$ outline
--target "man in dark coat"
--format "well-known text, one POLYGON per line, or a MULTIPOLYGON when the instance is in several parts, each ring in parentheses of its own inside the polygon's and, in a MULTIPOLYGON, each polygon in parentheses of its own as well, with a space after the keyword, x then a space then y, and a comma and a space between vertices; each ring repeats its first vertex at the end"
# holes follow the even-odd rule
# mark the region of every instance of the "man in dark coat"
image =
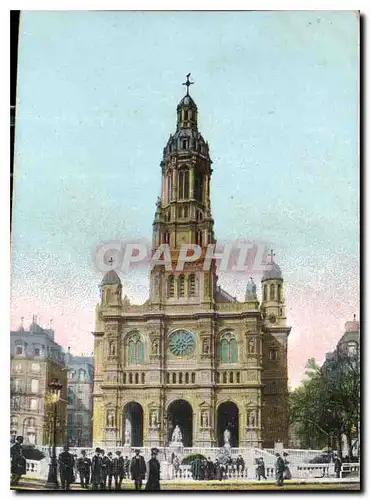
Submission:
POLYGON ((135 486, 135 490, 141 490, 142 482, 145 477, 146 471, 146 466, 144 458, 140 454, 140 450, 135 450, 135 456, 132 458, 130 467, 131 477, 134 482, 135 486))
POLYGON ((151 491, 156 491, 160 490, 160 464, 157 458, 158 452, 158 448, 152 448, 151 453, 151 458, 148 464, 149 468, 148 479, 144 490, 151 491))
POLYGON ((236 468, 238 473, 241 474, 243 473, 245 468, 245 464, 244 460, 241 455, 238 455, 237 459, 236 460, 236 468))
POLYGON ((223 479, 224 473, 224 468, 222 464, 220 463, 218 459, 217 460, 216 458, 214 467, 215 473, 214 472, 215 479, 220 481, 223 479))
POLYGON ((101 488, 103 491, 106 487, 107 473, 107 468, 109 459, 108 458, 105 454, 105 452, 102 448, 101 450, 102 466, 102 479, 101 488))
POLYGON ((285 464, 283 459, 278 452, 274 455, 277 457, 275 465, 276 482, 277 486, 281 486, 283 485, 284 477, 285 464))
POLYGON ((59 465, 61 484, 61 489, 65 491, 70 491, 70 485, 74 480, 74 466, 75 464, 73 455, 69 452, 69 448, 66 444, 63 448, 63 452, 59 454, 58 462, 59 460, 59 465))
POLYGON ((259 481, 262 476, 266 481, 267 479, 265 473, 265 465, 264 461, 262 457, 261 456, 258 460, 257 458, 257 478, 259 481))
POLYGON ((206 472, 205 479, 208 480, 212 480, 214 477, 214 464, 211 459, 212 458, 208 457, 206 465, 206 472))
POLYGON ((283 454, 283 458, 285 466, 284 473, 284 480, 289 480, 292 478, 289 466, 290 461, 289 463, 287 456, 288 458, 288 453, 284 452, 283 454))
POLYGON ((191 468, 192 478, 196 480, 200 480, 201 474, 201 460, 198 458, 197 458, 191 462, 191 468))
POLYGON ((22 475, 26 474, 26 460, 23 454, 22 444, 23 444, 23 436, 17 436, 15 443, 11 446, 10 450, 11 460, 11 485, 17 485, 22 475))
POLYGON ((120 451, 118 449, 116 452, 116 456, 113 460, 112 469, 113 467, 113 474, 115 481, 115 489, 120 491, 122 482, 124 475, 124 461, 120 451))
POLYGON ((130 477, 130 461, 128 457, 129 456, 125 456, 124 461, 124 477, 127 479, 131 478, 130 477))
POLYGON ((81 453, 81 457, 77 459, 77 468, 80 478, 80 483, 82 488, 84 489, 88 489, 90 479, 91 459, 86 456, 86 451, 82 449, 81 453))
POLYGON ((113 457, 112 452, 108 452, 107 456, 106 457, 106 472, 108 480, 108 488, 110 491, 112 487, 113 467, 113 457))
POLYGON ((341 469, 342 463, 340 458, 338 454, 337 453, 334 457, 334 469, 337 478, 340 478, 341 469))
POLYGON ((100 455, 100 448, 96 448, 95 453, 95 454, 92 459, 91 470, 91 475, 92 489, 95 490, 99 490, 99 487, 101 487, 103 472, 103 466, 102 459, 100 455))

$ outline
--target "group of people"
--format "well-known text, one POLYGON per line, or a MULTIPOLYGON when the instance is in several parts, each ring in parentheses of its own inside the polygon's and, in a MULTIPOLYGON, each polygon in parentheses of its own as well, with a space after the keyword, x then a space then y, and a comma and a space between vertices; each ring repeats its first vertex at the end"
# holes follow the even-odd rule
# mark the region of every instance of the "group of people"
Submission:
MULTIPOLYGON (((120 490, 123 479, 127 479, 131 476, 135 486, 135 490, 141 490, 143 481, 147 473, 147 466, 144 459, 139 450, 135 450, 135 455, 130 461, 127 455, 124 459, 121 455, 121 451, 117 450, 114 459, 112 452, 105 454, 104 450, 96 447, 94 456, 91 459, 86 456, 86 451, 83 450, 80 457, 78 458, 70 453, 68 446, 65 446, 63 451, 58 457, 61 485, 63 490, 69 490, 72 483, 76 481, 76 471, 79 476, 80 484, 83 489, 89 489, 90 483, 93 490, 111 490, 113 484, 113 489, 120 490)), ((145 489, 148 490, 160 490, 160 465, 157 459, 158 452, 158 448, 152 448, 149 463, 148 478, 145 489)))
MULTIPOLYGON (((245 462, 240 454, 234 462, 230 456, 223 464, 217 457, 214 463, 209 456, 207 459, 197 458, 191 462, 190 467, 192 478, 196 480, 222 480, 232 469, 241 473, 245 470, 245 462)), ((175 473, 180 469, 180 462, 177 456, 175 456, 172 461, 175 473)))

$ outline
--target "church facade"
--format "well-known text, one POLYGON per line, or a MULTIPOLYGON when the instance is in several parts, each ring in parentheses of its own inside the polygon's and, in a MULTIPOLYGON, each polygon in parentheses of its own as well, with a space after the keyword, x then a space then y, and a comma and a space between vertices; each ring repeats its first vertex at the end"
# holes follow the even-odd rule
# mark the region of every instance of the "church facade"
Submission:
POLYGON ((149 299, 142 305, 132 305, 126 296, 122 297, 122 283, 114 269, 105 274, 100 287, 101 299, 96 308, 94 339, 95 374, 93 400, 93 442, 114 446, 129 444, 133 446, 166 446, 171 442, 175 427, 180 428, 184 447, 223 446, 226 429, 231 447, 270 447, 279 441, 287 445, 288 431, 287 343, 290 328, 286 323, 283 276, 272 256, 262 276, 262 296, 259 302, 253 280, 248 282, 244 302, 238 301, 219 286, 214 261, 204 267, 208 244, 216 244, 211 209, 211 187, 212 165, 208 144, 198 130, 198 108, 189 93, 189 79, 186 94, 177 107, 177 130, 169 139, 164 149, 161 163, 162 191, 156 207, 153 225, 153 246, 156 250, 163 244, 170 245, 172 266, 157 265, 151 269, 149 299), (182 244, 197 244, 203 250, 198 260, 186 263, 180 271, 176 265, 182 244))

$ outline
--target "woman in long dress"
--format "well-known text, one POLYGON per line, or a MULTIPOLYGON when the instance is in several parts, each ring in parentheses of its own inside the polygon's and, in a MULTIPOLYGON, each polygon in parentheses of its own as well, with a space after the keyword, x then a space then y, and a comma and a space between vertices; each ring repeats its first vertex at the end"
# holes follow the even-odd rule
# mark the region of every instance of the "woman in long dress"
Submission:
POLYGON ((156 491, 160 490, 160 464, 158 460, 157 461, 158 449, 154 447, 151 451, 151 458, 149 461, 149 470, 148 479, 144 490, 151 491, 156 491))

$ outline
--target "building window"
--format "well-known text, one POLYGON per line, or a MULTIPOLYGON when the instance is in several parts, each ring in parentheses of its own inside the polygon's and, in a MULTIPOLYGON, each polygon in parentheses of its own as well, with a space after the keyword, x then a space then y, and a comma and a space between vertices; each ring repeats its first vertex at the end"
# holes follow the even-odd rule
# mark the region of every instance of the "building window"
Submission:
POLYGON ((194 274, 191 274, 188 279, 188 288, 189 296, 192 297, 196 296, 196 279, 194 274))
POLYGON ((176 373, 173 373, 172 376, 172 383, 174 383, 175 385, 176 381, 176 373))
POLYGON ((18 345, 17 347, 16 345, 15 354, 18 355, 23 355, 24 353, 24 346, 18 345))
POLYGON ((272 394, 276 394, 277 392, 277 387, 275 382, 272 382, 270 387, 270 391, 272 394))
POLYGON ((37 410, 38 408, 38 400, 34 398, 31 398, 30 401, 30 410, 37 410))
POLYGON ((279 283, 277 286, 278 294, 278 301, 281 302, 282 298, 282 287, 279 283))
POLYGON ((135 373, 135 384, 138 384, 139 382, 139 374, 137 373, 135 373))
POLYGON ((232 383, 234 382, 233 377, 233 372, 230 372, 229 377, 229 382, 232 383))
POLYGON ((237 362, 238 358, 237 343, 235 338, 232 333, 228 333, 223 335, 221 339, 221 354, 220 358, 221 362, 229 363, 233 363, 237 362))
POLYGON ((174 297, 175 293, 174 280, 174 276, 172 275, 168 277, 167 286, 167 296, 170 297, 174 297))
POLYGON ((141 375, 141 383, 144 384, 145 382, 145 375, 143 372, 141 375))
POLYGON ((185 374, 185 383, 188 384, 189 382, 189 374, 187 371, 185 374))
POLYGON ((14 378, 13 381, 13 389, 15 392, 19 392, 21 389, 21 380, 17 378, 14 378))
POLYGON ((14 366, 14 371, 17 373, 21 373, 23 370, 22 364, 20 363, 16 363, 14 366))
POLYGON ((13 398, 12 401, 13 405, 12 403, 13 410, 15 410, 16 411, 21 409, 20 406, 20 398, 21 397, 17 396, 13 398))
POLYGON ((276 285, 272 284, 270 286, 270 300, 275 300, 275 286, 276 285))
POLYGON ((32 379, 31 382, 31 392, 34 393, 38 393, 39 391, 39 380, 35 379, 32 379))
POLYGON ((200 230, 196 232, 196 241, 195 243, 200 246, 202 246, 202 231, 200 230))
POLYGON ((166 379, 167 384, 171 383, 170 382, 170 374, 168 373, 167 372, 166 379))
POLYGON ((31 371, 36 373, 40 372, 40 364, 38 363, 32 363, 31 366, 31 371))
POLYGON ((178 283, 179 291, 178 289, 179 297, 184 297, 185 295, 185 277, 184 275, 180 275, 178 279, 178 283))
MULTIPOLYGON (((179 173, 179 189, 178 193, 179 195, 179 199, 189 199, 189 170, 181 170, 179 173)), ((183 149, 186 149, 186 145, 185 148, 183 149)))
POLYGON ((240 383, 240 372, 237 372, 236 375, 236 382, 239 383, 240 383))
POLYGON ((76 373, 74 370, 70 370, 69 372, 68 370, 68 377, 69 379, 73 379, 76 373))
POLYGON ((277 349, 270 349, 269 354, 269 361, 277 361, 278 356, 277 349))
POLYGON ((222 381, 223 383, 227 383, 227 376, 226 372, 223 372, 222 381))
POLYGON ((195 383, 195 373, 192 373, 191 376, 191 382, 194 383, 195 383))
POLYGON ((134 334, 136 335, 131 336, 128 343, 128 358, 129 364, 142 364, 144 360, 144 347, 140 337, 138 334, 134 334))
POLYGON ((86 377, 86 373, 84 369, 80 369, 79 372, 79 381, 85 381, 86 377))

